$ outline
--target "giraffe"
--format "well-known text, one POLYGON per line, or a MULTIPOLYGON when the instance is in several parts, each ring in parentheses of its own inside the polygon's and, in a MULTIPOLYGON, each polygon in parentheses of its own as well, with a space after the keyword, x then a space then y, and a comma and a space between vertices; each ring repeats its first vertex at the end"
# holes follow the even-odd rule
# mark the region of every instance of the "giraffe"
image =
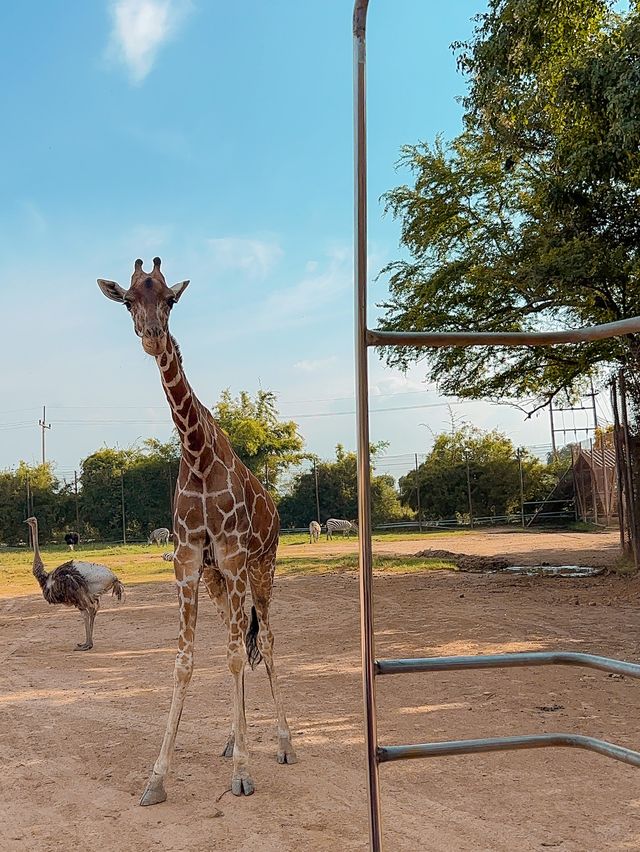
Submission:
POLYGON ((279 534, 279 517, 270 494, 240 460, 209 410, 200 402, 187 381, 178 344, 168 331, 169 312, 185 291, 189 280, 168 287, 161 269, 161 259, 155 257, 152 272, 144 272, 142 259, 136 260, 128 291, 113 281, 98 279, 99 287, 107 298, 124 304, 132 317, 136 334, 141 338, 144 351, 156 359, 163 387, 181 443, 181 459, 174 500, 175 571, 179 606, 179 631, 172 700, 161 749, 139 803, 145 807, 166 800, 165 781, 168 774, 184 700, 193 670, 199 583, 201 577, 228 630, 227 661, 233 680, 232 724, 222 755, 234 758, 231 788, 234 795, 249 795, 254 792, 246 740, 244 672, 247 659, 252 668, 264 659, 275 705, 278 744, 277 762, 291 765, 297 760, 278 685, 273 655, 273 635, 268 622, 279 534), (244 607, 248 590, 252 598, 251 623, 244 607))

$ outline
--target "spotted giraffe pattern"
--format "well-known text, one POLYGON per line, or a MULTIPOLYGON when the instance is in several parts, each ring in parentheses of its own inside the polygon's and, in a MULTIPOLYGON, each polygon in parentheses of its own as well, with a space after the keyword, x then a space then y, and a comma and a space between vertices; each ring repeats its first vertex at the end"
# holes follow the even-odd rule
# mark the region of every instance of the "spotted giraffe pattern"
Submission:
POLYGON ((168 331, 168 315, 189 281, 168 288, 156 257, 152 273, 144 273, 141 260, 136 261, 129 290, 123 290, 116 282, 97 280, 106 296, 125 304, 132 315, 134 326, 146 352, 156 358, 162 383, 181 442, 182 453, 174 500, 174 568, 178 593, 180 622, 172 701, 162 746, 140 803, 146 806, 166 800, 165 784, 187 688, 193 672, 199 585, 201 577, 228 631, 227 660, 233 679, 233 708, 231 730, 222 754, 233 758, 232 792, 237 795, 253 793, 254 785, 250 772, 246 736, 244 677, 248 623, 246 600, 250 590, 258 622, 257 645, 267 671, 276 708, 278 745, 277 760, 281 763, 294 763, 296 758, 276 676, 269 616, 279 534, 279 516, 270 494, 234 453, 228 439, 206 407, 196 397, 187 380, 178 345, 168 331))

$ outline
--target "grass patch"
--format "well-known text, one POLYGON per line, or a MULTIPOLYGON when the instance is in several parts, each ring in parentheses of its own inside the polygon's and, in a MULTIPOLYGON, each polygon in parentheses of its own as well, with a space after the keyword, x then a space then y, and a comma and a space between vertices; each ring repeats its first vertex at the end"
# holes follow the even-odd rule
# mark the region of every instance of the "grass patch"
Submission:
MULTIPOLYGON (((172 563, 163 561, 161 556, 165 549, 143 544, 121 545, 95 543, 70 552, 66 546, 57 545, 42 547, 42 556, 45 567, 49 571, 72 558, 104 564, 116 573, 125 585, 172 580, 174 575, 172 563)), ((299 542, 282 541, 279 552, 277 572, 279 576, 292 576, 357 570, 358 558, 356 553, 338 554, 323 554, 317 550, 312 553, 287 553, 288 544, 304 544, 304 535, 299 542)), ((30 594, 38 594, 40 590, 32 574, 33 553, 26 548, 0 549, 0 597, 30 594)), ((456 570, 452 562, 436 559, 428 560, 407 556, 380 555, 374 557, 374 571, 405 572, 443 569, 456 570)))
MULTIPOLYGON (((342 554, 340 555, 314 556, 281 556, 278 561, 277 572, 278 576, 289 576, 305 574, 339 573, 358 570, 358 554, 342 554)), ((453 562, 437 559, 425 559, 400 555, 374 555, 373 560, 374 571, 403 573, 433 570, 458 570, 453 562)))
MULTIPOLYGON (((428 542, 453 535, 463 536, 476 531, 467 529, 453 529, 448 531, 410 532, 377 532, 372 535, 372 542, 382 542, 405 541, 428 542)), ((292 546, 298 546, 304 544, 309 544, 309 537, 307 533, 292 533, 282 530, 280 540, 280 549, 292 546)), ((333 538, 333 544, 349 541, 356 542, 357 538, 354 534, 343 537, 341 533, 336 533, 333 538)), ((326 533, 322 532, 319 541, 326 543, 326 533)))

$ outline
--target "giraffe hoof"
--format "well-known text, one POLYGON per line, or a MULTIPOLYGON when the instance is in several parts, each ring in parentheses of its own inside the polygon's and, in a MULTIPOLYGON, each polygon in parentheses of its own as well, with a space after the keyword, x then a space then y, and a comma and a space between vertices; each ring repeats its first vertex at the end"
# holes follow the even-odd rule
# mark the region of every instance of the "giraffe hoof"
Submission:
POLYGON ((278 749, 277 756, 276 758, 278 763, 284 765, 284 764, 291 765, 297 763, 297 755, 292 745, 290 744, 278 749))
POLYGON ((75 646, 74 650, 80 651, 84 651, 92 649, 93 645, 93 643, 89 643, 91 644, 84 642, 86 643, 80 643, 75 646))
POLYGON ((251 778, 247 775, 243 775, 241 776, 234 776, 232 779, 232 783, 231 790, 234 796, 239 796, 244 795, 248 796, 254 794, 254 784, 251 778))
POLYGON ((167 797, 162 777, 152 775, 139 802, 140 806, 148 806, 160 803, 165 801, 167 797))
POLYGON ((230 736, 225 745, 221 753, 224 758, 233 758, 233 753, 235 740, 234 736, 230 736))

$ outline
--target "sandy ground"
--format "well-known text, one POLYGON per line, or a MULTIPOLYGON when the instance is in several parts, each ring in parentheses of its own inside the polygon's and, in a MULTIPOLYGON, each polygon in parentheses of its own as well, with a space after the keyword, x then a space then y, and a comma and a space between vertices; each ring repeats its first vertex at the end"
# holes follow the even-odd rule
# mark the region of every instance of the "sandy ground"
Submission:
MULTIPOLYGON (((78 613, 48 606, 37 596, 0 600, 1 669, 0 682, 0 850, 228 850, 272 852, 367 849, 361 722, 357 577, 351 573, 280 579, 272 613, 280 672, 300 761, 292 767, 277 765, 270 693, 262 667, 248 675, 248 718, 255 796, 238 800, 229 794, 230 764, 218 755, 228 730, 230 681, 226 668, 223 630, 207 597, 201 600, 196 667, 180 729, 166 803, 145 810, 136 804, 159 747, 170 699, 177 619, 174 589, 169 582, 132 587, 124 606, 106 605, 97 620, 95 650, 83 654, 70 650, 83 633, 78 613)), ((420 760, 381 766, 384 836, 387 850, 559 850, 563 852, 640 849, 640 776, 634 768, 585 752, 563 749, 420 760)), ((640 659, 638 580, 612 576, 577 580, 435 573, 378 576, 376 583, 378 655, 383 657, 563 648, 640 659)), ((380 742, 387 744, 502 734, 575 731, 639 748, 640 683, 590 670, 559 667, 381 677, 378 688, 380 742)), ((617 556, 615 536, 511 534, 439 539, 436 547, 491 554, 532 554, 536 538, 546 561, 604 564, 617 556)), ((398 541, 381 550, 411 553, 424 545, 398 541)), ((354 541, 328 546, 354 548, 354 541)))

